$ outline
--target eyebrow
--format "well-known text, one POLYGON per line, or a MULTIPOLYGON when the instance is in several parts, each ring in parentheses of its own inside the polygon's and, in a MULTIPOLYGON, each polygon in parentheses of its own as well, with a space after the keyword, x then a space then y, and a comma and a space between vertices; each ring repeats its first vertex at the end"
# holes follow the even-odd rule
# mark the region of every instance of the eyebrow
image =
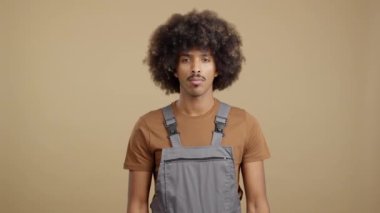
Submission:
MULTIPOLYGON (((180 56, 191 56, 191 54, 187 51, 182 51, 184 52, 180 52, 179 55, 180 56)), ((208 51, 204 50, 206 51, 201 51, 201 56, 211 56, 211 55, 208 51)))

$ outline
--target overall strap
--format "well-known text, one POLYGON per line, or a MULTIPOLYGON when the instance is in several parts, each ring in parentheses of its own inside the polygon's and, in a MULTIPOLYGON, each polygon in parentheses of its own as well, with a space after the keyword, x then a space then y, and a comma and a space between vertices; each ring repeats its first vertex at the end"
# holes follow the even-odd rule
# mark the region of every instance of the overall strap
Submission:
POLYGON ((170 141, 172 145, 172 147, 180 147, 181 145, 179 134, 179 133, 177 130, 177 125, 172 108, 169 104, 168 106, 167 106, 162 109, 165 121, 164 123, 169 136, 170 141))
POLYGON ((230 106, 229 105, 222 102, 221 101, 218 112, 215 118, 215 129, 213 133, 212 140, 212 145, 215 146, 220 146, 221 144, 222 138, 224 134, 223 131, 225 126, 226 126, 228 115, 230 110, 230 106))

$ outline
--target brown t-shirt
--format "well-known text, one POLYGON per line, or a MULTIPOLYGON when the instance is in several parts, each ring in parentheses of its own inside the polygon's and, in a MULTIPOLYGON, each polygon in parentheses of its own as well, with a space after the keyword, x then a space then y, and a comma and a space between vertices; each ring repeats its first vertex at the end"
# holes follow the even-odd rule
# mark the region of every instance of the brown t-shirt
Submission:
MULTIPOLYGON (((144 115, 137 121, 130 137, 126 156, 124 164, 124 169, 143 171, 152 171, 156 177, 160 163, 162 148, 166 148, 171 146, 164 124, 164 118, 161 108, 150 112, 144 115)), ((240 164, 248 162, 260 161, 270 157, 269 149, 259 124, 255 117, 251 115, 244 110, 236 107, 231 107, 228 117, 227 125, 224 130, 224 136, 222 140, 222 146, 231 146, 233 150, 233 154, 236 172, 236 177, 239 177, 240 164)), ((174 101, 171 105, 177 122, 177 129, 180 134, 181 144, 186 147, 201 146, 207 146, 211 144, 212 134, 215 127, 214 121, 219 107, 220 101, 216 99, 214 106, 206 113, 199 116, 189 116, 182 113, 176 106, 174 101)))

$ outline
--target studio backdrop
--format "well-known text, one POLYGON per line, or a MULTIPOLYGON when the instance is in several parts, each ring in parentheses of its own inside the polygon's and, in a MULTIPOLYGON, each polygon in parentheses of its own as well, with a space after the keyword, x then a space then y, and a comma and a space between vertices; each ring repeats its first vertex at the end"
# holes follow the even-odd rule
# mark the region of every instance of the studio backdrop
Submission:
POLYGON ((156 27, 163 23, 174 13, 186 13, 193 9, 214 11, 234 25, 242 36, 245 61, 239 80, 229 88, 214 95, 219 99, 247 110, 259 120, 267 140, 272 157, 265 161, 268 198, 273 213, 380 213, 380 83, 380 2, 375 0, 325 0, 179 1, 170 0, 158 1, 56 0, 2 0, 0 4, 0 177, 0 213, 105 213, 126 212, 128 179, 128 171, 122 169, 130 133, 135 122, 142 114, 166 105, 176 99, 176 95, 166 96, 151 80, 147 66, 143 64, 151 34, 156 27))

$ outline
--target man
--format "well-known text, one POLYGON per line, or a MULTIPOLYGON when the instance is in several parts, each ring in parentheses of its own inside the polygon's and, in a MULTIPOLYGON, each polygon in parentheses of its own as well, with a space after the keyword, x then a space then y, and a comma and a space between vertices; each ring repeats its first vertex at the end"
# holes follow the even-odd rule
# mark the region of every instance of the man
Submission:
POLYGON ((240 212, 240 200, 243 194, 239 184, 239 172, 242 171, 247 207, 247 212, 268 213, 269 207, 266 195, 263 159, 269 158, 270 154, 264 137, 257 121, 252 115, 242 109, 225 104, 213 97, 213 90, 222 90, 232 84, 238 77, 244 57, 241 52, 241 39, 234 27, 210 11, 192 11, 186 15, 175 14, 165 24, 158 27, 151 38, 148 54, 146 61, 155 83, 168 94, 179 93, 179 99, 165 108, 152 111, 140 117, 131 134, 124 166, 129 172, 128 213, 148 213, 148 199, 152 174, 154 175, 156 190, 151 206, 153 212, 205 213, 222 212, 230 213, 240 212))

